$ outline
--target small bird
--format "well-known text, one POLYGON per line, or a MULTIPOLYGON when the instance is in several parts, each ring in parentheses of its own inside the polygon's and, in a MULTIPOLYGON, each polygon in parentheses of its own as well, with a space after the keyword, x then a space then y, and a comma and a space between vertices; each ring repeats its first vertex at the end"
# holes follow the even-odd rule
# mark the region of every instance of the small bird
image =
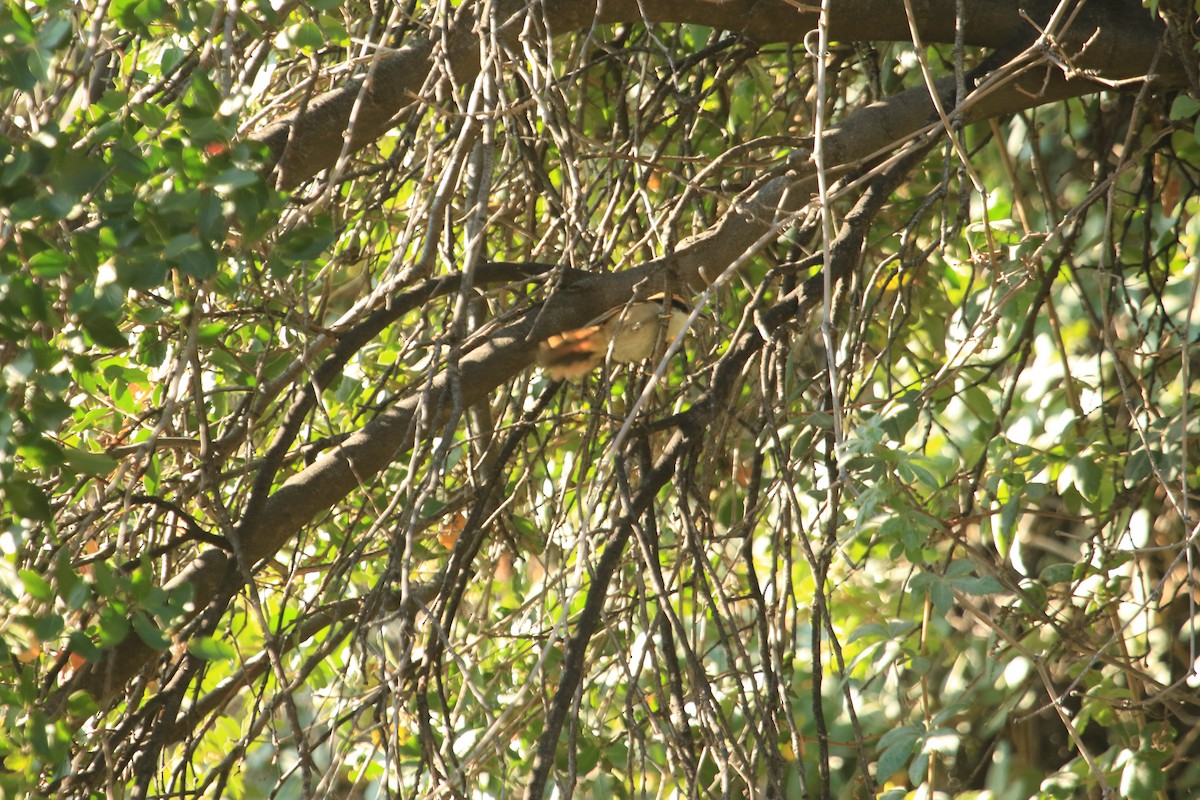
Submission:
POLYGON ((642 361, 652 355, 658 342, 669 343, 679 333, 690 313, 690 308, 682 297, 673 294, 668 300, 664 293, 657 293, 646 299, 612 309, 587 326, 550 336, 538 345, 538 362, 552 379, 562 380, 582 377, 602 363, 610 352, 613 361, 627 363, 642 361))

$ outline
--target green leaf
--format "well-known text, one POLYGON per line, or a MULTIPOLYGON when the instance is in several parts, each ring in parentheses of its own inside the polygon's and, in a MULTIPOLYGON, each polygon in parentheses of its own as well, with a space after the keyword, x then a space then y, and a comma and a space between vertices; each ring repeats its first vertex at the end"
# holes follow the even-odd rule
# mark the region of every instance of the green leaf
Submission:
POLYGON ((904 442, 918 419, 921 408, 920 395, 914 391, 908 391, 886 411, 887 415, 884 421, 884 428, 894 442, 904 442))
POLYGON ((140 611, 133 614, 132 621, 133 628, 144 643, 156 650, 163 650, 170 646, 171 641, 152 619, 140 611))
POLYGON ((185 233, 176 236, 167 242, 163 250, 163 257, 168 260, 174 260, 178 258, 183 254, 200 246, 200 240, 194 233, 185 233))
POLYGON ((106 600, 113 599, 120 590, 118 579, 106 562, 101 560, 91 563, 91 568, 93 585, 99 597, 106 600))
POLYGON ((1029 606, 1031 610, 1039 612, 1045 608, 1047 600, 1047 594, 1045 588, 1041 583, 1027 579, 1023 579, 1019 585, 1024 594, 1023 603, 1029 606))
POLYGON ((71 33, 72 25, 70 18, 60 16, 44 21, 37 35, 37 43, 40 48, 46 51, 53 51, 61 45, 71 33))
POLYGON ((13 480, 5 483, 1 486, 6 504, 16 516, 24 518, 47 521, 51 519, 52 514, 49 502, 41 488, 29 482, 21 480, 13 480))
POLYGON ((198 210, 197 223, 200 234, 210 241, 218 240, 223 234, 224 228, 223 224, 224 220, 221 199, 214 192, 206 191, 201 194, 201 198, 198 210))
POLYGON ((924 732, 924 728, 916 725, 907 725, 898 727, 891 728, 884 732, 879 741, 879 747, 886 749, 904 743, 908 743, 911 747, 919 739, 924 732))
POLYGON ((975 569, 974 563, 966 559, 956 559, 947 566, 944 576, 947 579, 953 579, 967 576, 973 573, 975 569))
POLYGON ((1172 103, 1169 114, 1169 118, 1174 121, 1178 121, 1190 119, 1200 113, 1200 100, 1195 99, 1183 94, 1179 94, 1172 103))
POLYGON ((58 614, 44 614, 31 621, 31 629, 40 641, 47 642, 57 640, 65 628, 65 622, 62 616, 58 614))
POLYGON ((923 738, 923 751, 932 752, 944 755, 952 755, 958 751, 961 741, 961 737, 956 731, 944 728, 930 730, 923 738))
POLYGON ((1062 583, 1068 583, 1072 581, 1075 565, 1070 563, 1062 563, 1058 564, 1052 564, 1044 568, 1041 572, 1038 579, 1043 584, 1047 586, 1062 583))
POLYGON ((910 782, 914 785, 919 786, 923 786, 928 774, 928 767, 930 756, 929 752, 923 751, 918 753, 914 759, 910 762, 908 769, 908 774, 910 782))
POLYGON ((128 339, 112 319, 102 314, 96 313, 86 315, 81 321, 84 329, 97 346, 109 349, 122 349, 128 346, 128 339))
POLYGON ((80 474, 89 475, 106 475, 110 473, 118 466, 119 462, 106 454, 92 452, 70 447, 64 447, 62 451, 67 464, 80 474))
POLYGON ((1011 547, 1016 535, 1017 521, 1021 506, 1020 497, 1011 500, 1003 505, 999 514, 994 514, 991 519, 991 529, 993 543, 999 553, 1003 558, 1007 559, 1011 551, 1011 547))
POLYGON ((277 246, 277 252, 279 256, 291 261, 311 260, 322 254, 333 240, 334 236, 328 218, 324 218, 312 226, 296 229, 280 237, 277 246))
POLYGON ((515 515, 511 517, 511 522, 513 527, 522 541, 529 542, 535 542, 542 537, 542 532, 538 526, 530 520, 524 517, 515 515))
POLYGON ((1129 800, 1150 800, 1157 797, 1159 792, 1164 788, 1164 775, 1155 758, 1144 752, 1138 751, 1128 760, 1122 769, 1118 795, 1129 800))
POLYGON ((1150 453, 1144 449, 1139 449, 1130 454, 1126 462, 1125 471, 1125 479, 1126 485, 1132 487, 1152 474, 1153 466, 1150 453))
POLYGON ((100 652, 93 641, 85 634, 81 631, 73 631, 68 637, 69 645, 71 652, 91 662, 98 660, 100 652))
POLYGON ((101 647, 112 647, 124 640, 129 631, 129 622, 122 613, 112 606, 106 606, 101 609, 98 620, 96 633, 101 647))
POLYGON ((250 170, 230 167, 217 174, 212 180, 213 187, 223 194, 227 194, 237 189, 261 183, 261 177, 255 172, 250 170))
POLYGON ((89 693, 85 691, 80 690, 72 693, 67 700, 67 711, 70 716, 76 718, 84 718, 92 716, 99 710, 99 706, 89 693))
POLYGON ((914 726, 905 726, 889 730, 881 738, 879 744, 883 750, 876 764, 876 778, 881 783, 887 781, 891 776, 901 771, 912 756, 916 749, 916 745, 921 736, 922 730, 914 726))
POLYGON ((278 34, 275 39, 275 47, 281 50, 301 48, 308 48, 315 49, 324 46, 326 42, 326 38, 317 24, 311 21, 305 21, 290 26, 278 34))
MULTIPOLYGON (((216 115, 223 100, 220 90, 206 74, 198 71, 193 75, 189 94, 195 105, 195 109, 210 117, 216 115)), ((197 131, 189 125, 189 130, 194 137, 197 131)), ((193 121, 189 116, 189 122, 193 121)), ((162 0, 155 0, 156 3, 162 0)))
POLYGON ((150 25, 157 22, 165 16, 172 15, 171 9, 161 0, 113 0, 110 13, 118 19, 122 26, 131 31, 142 33, 150 31, 150 25))
POLYGON ((218 260, 216 254, 207 243, 197 242, 196 245, 178 254, 177 261, 180 270, 200 281, 208 280, 216 274, 218 266, 218 260))
POLYGON ((91 598, 91 591, 88 585, 75 570, 65 549, 56 560, 54 568, 57 587, 57 594, 66 601, 68 606, 75 610, 80 610, 91 598))
POLYGON ((55 278, 66 272, 70 266, 70 260, 67 255, 55 250, 43 250, 30 258, 28 264, 29 269, 33 274, 43 278, 55 278))
POLYGON ((211 661, 229 660, 236 657, 236 651, 232 646, 221 640, 210 637, 197 637, 188 641, 187 646, 189 653, 204 660, 211 661))
POLYGON ((35 757, 44 762, 52 761, 53 757, 47 733, 48 726, 42 713, 36 712, 31 714, 27 723, 26 732, 30 746, 35 757))
POLYGON ((953 591, 949 582, 940 579, 934 581, 930 587, 929 595, 933 603, 935 608, 940 614, 945 615, 949 613, 952 609, 954 600, 953 591))
POLYGON ((1057 486, 1060 493, 1067 494, 1070 489, 1074 489, 1086 501, 1093 502, 1098 499, 1104 473, 1097 458, 1093 456, 1078 456, 1070 460, 1063 468, 1058 477, 1057 486))
POLYGON ((32 19, 21 3, 15 2, 15 0, 9 0, 7 7, 12 16, 14 22, 16 22, 20 30, 28 36, 27 42, 32 42, 35 35, 35 26, 32 19))
POLYGON ((954 587, 965 593, 978 596, 1002 593, 1006 589, 998 580, 991 576, 973 577, 958 578, 952 582, 954 587))
POLYGON ((22 569, 18 573, 26 592, 35 599, 44 602, 53 602, 56 594, 51 584, 39 574, 29 569, 22 569))

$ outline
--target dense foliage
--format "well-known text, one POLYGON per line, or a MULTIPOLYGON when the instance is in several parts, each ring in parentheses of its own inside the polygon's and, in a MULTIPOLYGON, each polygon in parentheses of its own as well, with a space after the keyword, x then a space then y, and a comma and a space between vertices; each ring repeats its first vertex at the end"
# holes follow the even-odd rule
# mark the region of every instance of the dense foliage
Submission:
POLYGON ((9 0, 0 13, 0 493, 0 795, 318 797, 568 797, 1176 797, 1200 794, 1200 563, 1200 110, 1194 4, 1128 3, 998 4, 833 2, 827 28, 804 3, 542 3, 478 0, 394 3, 9 0), (698 310, 678 353, 560 384, 535 366, 537 340, 656 289, 683 294, 698 310), (991 15, 1023 37, 1002 46, 991 15))

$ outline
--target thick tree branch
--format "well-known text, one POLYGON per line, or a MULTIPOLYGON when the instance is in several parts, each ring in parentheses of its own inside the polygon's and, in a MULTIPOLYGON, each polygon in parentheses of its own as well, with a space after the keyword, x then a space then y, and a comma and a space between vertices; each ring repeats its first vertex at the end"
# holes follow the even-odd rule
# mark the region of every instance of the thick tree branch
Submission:
MULTIPOLYGON (((380 58, 369 74, 312 100, 299 120, 292 114, 258 131, 251 139, 267 146, 280 186, 291 188, 334 164, 348 139, 351 153, 382 137, 427 101, 420 95, 434 66, 436 31, 380 58)), ((600 4, 581 0, 545 0, 541 16, 557 33, 583 29, 599 24, 639 21, 698 24, 739 33, 756 42, 799 42, 818 25, 816 13, 800 11, 786 0, 734 0, 727 2, 608 0, 600 4)), ((1135 2, 1086 3, 1070 27, 1042 48, 1082 76, 1095 74, 1114 82, 1146 74, 1165 31, 1135 2)), ((1048 0, 1032 0, 1021 4, 971 0, 967 5, 963 39, 968 46, 1019 49, 1036 40, 1038 32, 1029 21, 1044 26, 1059 3, 1048 0)), ((843 0, 834 4, 830 20, 830 37, 840 41, 909 40, 909 29, 903 5, 892 0, 843 0)), ((459 82, 471 80, 479 70, 478 21, 472 13, 472 4, 453 22, 446 38, 445 64, 459 82)), ((920 33, 925 44, 954 43, 956 0, 928 0, 914 3, 920 33)), ((496 4, 496 17, 508 20, 499 33, 511 42, 518 36, 531 5, 523 0, 502 0, 496 4)), ((1158 70, 1184 81, 1182 67, 1164 59, 1158 70)))

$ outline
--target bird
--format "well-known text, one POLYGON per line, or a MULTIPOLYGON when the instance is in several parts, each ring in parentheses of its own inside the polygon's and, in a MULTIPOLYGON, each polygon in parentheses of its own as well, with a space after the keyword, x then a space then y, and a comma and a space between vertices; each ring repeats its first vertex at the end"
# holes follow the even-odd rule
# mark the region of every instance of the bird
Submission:
POLYGON ((539 343, 537 360, 548 376, 556 381, 581 378, 601 364, 609 354, 614 362, 632 363, 644 360, 652 355, 659 342, 669 343, 678 335, 690 313, 689 305, 682 297, 659 292, 645 299, 622 305, 609 310, 587 326, 550 336, 539 343))

